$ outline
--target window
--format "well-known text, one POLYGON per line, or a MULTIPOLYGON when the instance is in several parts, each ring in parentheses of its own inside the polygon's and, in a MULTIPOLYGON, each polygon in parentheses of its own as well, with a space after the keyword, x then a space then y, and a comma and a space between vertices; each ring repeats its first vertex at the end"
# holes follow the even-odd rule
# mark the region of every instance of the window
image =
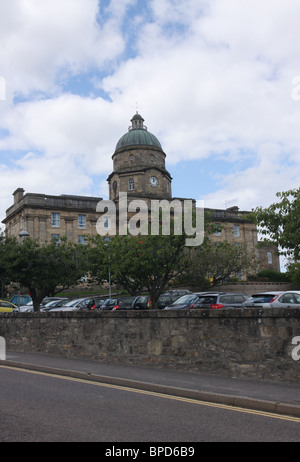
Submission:
POLYGON ((128 184, 128 188, 129 190, 133 190, 135 189, 134 186, 134 179, 132 178, 130 178, 128 184))
POLYGON ((269 251, 267 253, 267 258, 268 264, 272 264, 272 253, 273 252, 269 251))
POLYGON ((85 229, 86 227, 86 215, 79 214, 78 217, 78 228, 81 229, 85 229))
POLYGON ((111 229, 111 219, 107 217, 106 217, 103 222, 103 225, 104 229, 108 230, 111 229))
POLYGON ((52 234, 51 236, 51 240, 56 242, 57 243, 61 242, 60 241, 60 235, 58 234, 52 234))
POLYGON ((60 214, 58 213, 52 213, 51 226, 54 227, 60 227, 60 214))
POLYGON ((241 304, 246 300, 248 299, 248 296, 244 295, 246 296, 240 295, 233 295, 234 303, 241 303, 241 304))
POLYGON ((215 235, 217 236, 221 236, 221 225, 218 223, 216 223, 216 226, 219 228, 215 231, 215 235))
POLYGON ((82 235, 79 235, 78 238, 78 243, 84 245, 86 244, 86 237, 82 235))
POLYGON ((240 226, 238 225, 234 225, 234 235, 235 237, 239 237, 240 235, 240 226))
POLYGON ((294 304, 295 302, 293 295, 288 293, 289 294, 285 294, 277 300, 280 302, 283 303, 287 303, 294 304))
POLYGON ((220 303, 226 303, 228 304, 233 303, 233 297, 230 295, 223 295, 225 296, 221 296, 219 300, 220 303))

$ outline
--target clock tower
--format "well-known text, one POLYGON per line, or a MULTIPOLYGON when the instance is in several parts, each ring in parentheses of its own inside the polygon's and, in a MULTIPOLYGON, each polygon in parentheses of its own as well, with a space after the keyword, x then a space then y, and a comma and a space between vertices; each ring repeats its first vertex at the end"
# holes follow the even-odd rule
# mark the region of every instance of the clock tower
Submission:
POLYGON ((112 157, 113 161, 113 171, 108 178, 109 188, 109 199, 118 202, 120 193, 127 192, 128 200, 135 199, 141 199, 149 201, 152 199, 166 199, 168 200, 172 198, 171 185, 172 179, 169 172, 165 169, 165 161, 166 155, 163 150, 159 141, 153 134, 149 132, 144 124, 144 120, 141 115, 137 112, 131 120, 132 125, 129 127, 128 132, 121 137, 116 146, 115 151, 112 157))

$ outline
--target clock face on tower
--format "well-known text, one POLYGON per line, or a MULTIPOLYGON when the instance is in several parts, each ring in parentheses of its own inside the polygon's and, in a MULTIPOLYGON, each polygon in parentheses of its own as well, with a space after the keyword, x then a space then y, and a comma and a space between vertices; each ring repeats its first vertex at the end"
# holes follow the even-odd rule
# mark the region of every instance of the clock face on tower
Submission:
POLYGON ((155 176, 151 176, 149 179, 149 184, 153 187, 157 187, 159 182, 157 178, 155 176))

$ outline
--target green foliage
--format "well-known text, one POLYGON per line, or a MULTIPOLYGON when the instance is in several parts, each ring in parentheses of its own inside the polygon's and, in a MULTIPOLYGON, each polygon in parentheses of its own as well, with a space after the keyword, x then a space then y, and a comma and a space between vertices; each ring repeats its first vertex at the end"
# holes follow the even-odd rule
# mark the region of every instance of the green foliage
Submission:
POLYGON ((107 242, 102 236, 97 236, 93 238, 93 242, 94 246, 91 250, 91 255, 90 259, 92 262, 91 273, 99 282, 107 277, 110 270, 113 283, 121 284, 131 295, 137 295, 145 288, 151 296, 154 308, 159 296, 166 287, 170 279, 176 275, 181 273, 188 266, 188 259, 184 252, 185 246, 185 236, 153 236, 149 235, 141 236, 122 236, 116 235, 107 242))
POLYGON ((290 260, 287 266, 287 273, 290 280, 293 284, 294 284, 295 288, 300 288, 300 261, 294 261, 290 260))
POLYGON ((280 201, 271 205, 267 208, 259 207, 252 211, 251 218, 259 226, 259 230, 264 237, 265 235, 264 242, 269 243, 276 244, 280 249, 281 254, 291 256, 297 261, 300 257, 300 188, 283 192, 279 192, 275 195, 280 198, 280 201))
POLYGON ((27 237, 20 246, 15 238, 9 238, 2 241, 1 250, 3 254, 6 274, 6 280, 17 282, 23 286, 28 288, 32 297, 35 311, 38 311, 40 303, 45 296, 50 295, 54 295, 57 291, 77 283, 80 277, 84 275, 88 269, 88 263, 87 252, 85 246, 74 244, 64 239, 59 244, 54 241, 49 244, 41 245, 37 241, 27 237))
POLYGON ((289 282, 291 281, 290 277, 288 273, 281 273, 281 272, 269 269, 259 271, 256 275, 252 275, 251 280, 262 281, 269 282, 267 281, 274 282, 289 282))
POLYGON ((227 281, 240 278, 241 273, 246 274, 256 269, 256 260, 254 252, 250 252, 244 244, 238 246, 233 243, 225 242, 221 242, 217 244, 205 239, 203 245, 198 248, 193 249, 190 254, 190 264, 186 271, 179 279, 180 284, 187 284, 191 286, 197 287, 202 290, 217 286, 227 281))

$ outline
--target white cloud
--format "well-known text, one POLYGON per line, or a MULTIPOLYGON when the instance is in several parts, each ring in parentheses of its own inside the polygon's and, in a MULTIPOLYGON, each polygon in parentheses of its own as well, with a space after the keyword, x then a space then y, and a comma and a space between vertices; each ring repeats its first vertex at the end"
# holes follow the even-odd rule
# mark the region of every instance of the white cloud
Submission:
POLYGON ((63 76, 88 70, 90 66, 101 66, 107 61, 112 60, 124 50, 124 42, 117 24, 114 20, 108 20, 101 29, 96 21, 98 10, 98 0, 92 0, 30 0, 14 0, 10 2, 0 0, 0 36, 2 44, 0 51, 0 59, 3 75, 6 79, 8 87, 8 94, 12 97, 14 93, 19 92, 26 95, 30 92, 57 92, 56 79, 61 80, 63 76), (59 75, 60 70, 63 74, 59 75))
MULTIPOLYGON (((275 200, 275 193, 298 185, 300 158, 300 102, 292 98, 293 78, 300 74, 298 45, 300 40, 299 18, 300 6, 298 0, 267 0, 262 3, 257 0, 187 0, 152 0, 145 4, 136 0, 115 0, 105 3, 94 0, 0 0, 0 75, 5 78, 7 86, 7 102, 0 101, 0 132, 5 134, 0 141, 2 172, 5 178, 0 189, 0 205, 10 204, 12 191, 18 187, 25 187, 30 192, 69 193, 89 193, 96 190, 104 196, 107 175, 112 169, 111 156, 118 140, 126 131, 137 102, 149 130, 159 138, 167 155, 167 164, 172 175, 172 166, 179 162, 185 162, 187 173, 195 159, 225 159, 231 167, 230 175, 218 170, 212 173, 218 176, 218 190, 200 198, 200 185, 195 184, 194 196, 215 207, 224 207, 224 200, 243 209, 250 209, 258 205, 267 205, 275 200), (86 75, 92 69, 88 84, 97 96, 79 96, 67 87, 68 77, 86 75), (24 103, 13 103, 13 96, 20 93, 28 97, 24 103), (101 89, 110 99, 110 103, 101 97, 101 89)), ((182 182, 182 196, 185 197, 185 186, 182 182)))

